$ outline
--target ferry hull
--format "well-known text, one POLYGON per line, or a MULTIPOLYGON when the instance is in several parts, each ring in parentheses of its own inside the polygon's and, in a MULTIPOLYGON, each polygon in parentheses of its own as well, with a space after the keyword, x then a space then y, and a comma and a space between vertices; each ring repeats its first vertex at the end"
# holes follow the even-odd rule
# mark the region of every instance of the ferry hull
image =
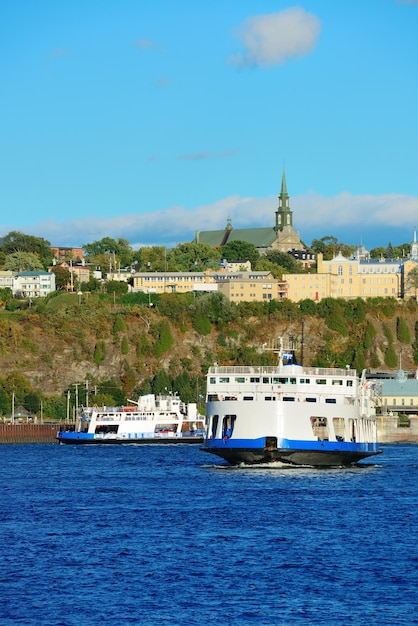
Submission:
POLYGON ((213 454, 222 458, 232 465, 237 465, 242 463, 251 465, 258 464, 269 464, 279 462, 290 465, 299 466, 334 467, 349 466, 355 464, 364 459, 381 453, 381 450, 313 450, 293 448, 279 448, 275 450, 248 448, 223 448, 203 446, 200 450, 213 454))
POLYGON ((204 441, 203 437, 197 436, 173 437, 124 437, 96 437, 86 434, 78 432, 57 432, 56 439, 60 444, 81 445, 101 445, 130 444, 141 445, 188 444, 200 444, 204 441))

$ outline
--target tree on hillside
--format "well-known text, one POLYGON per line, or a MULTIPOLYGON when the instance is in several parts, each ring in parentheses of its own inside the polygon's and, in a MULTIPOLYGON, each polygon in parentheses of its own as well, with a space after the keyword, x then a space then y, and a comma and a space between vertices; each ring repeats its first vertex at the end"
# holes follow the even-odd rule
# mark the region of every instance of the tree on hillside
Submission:
POLYGON ((406 344, 410 344, 411 340, 409 328, 407 323, 404 317, 397 317, 397 325, 396 329, 397 333, 397 339, 402 343, 406 344))
POLYGON ((287 271, 284 267, 270 261, 263 255, 257 262, 255 270, 260 271, 266 271, 271 272, 275 279, 281 279, 283 275, 287 271))
POLYGON ((351 245, 343 243, 339 243, 337 238, 333 236, 328 235, 318 239, 313 239, 311 245, 311 249, 316 253, 322 253, 324 260, 330 260, 336 256, 340 251, 343 256, 350 257, 355 250, 356 246, 351 245))
POLYGON ((266 259, 292 273, 297 273, 301 272, 302 268, 302 264, 298 261, 290 254, 281 252, 277 250, 270 250, 266 252, 265 257, 266 259))
POLYGON ((386 253, 386 248, 381 246, 379 247, 373 248, 370 252, 370 257, 373 258, 384 258, 386 253))
POLYGON ((205 243, 184 243, 178 245, 168 253, 167 258, 168 266, 170 270, 179 271, 203 271, 210 267, 216 266, 219 260, 220 254, 218 250, 205 243))
POLYGON ((66 268, 58 265, 53 267, 51 271, 55 274, 55 279, 56 291, 68 288, 67 287, 71 281, 71 276, 70 271, 66 268))
POLYGON ((44 239, 30 235, 26 235, 18 231, 10 231, 4 238, 3 236, 2 249, 3 253, 7 256, 16 253, 31 253, 37 257, 41 262, 41 266, 45 268, 52 263, 52 255, 51 246, 50 242, 44 239))
POLYGON ((133 251, 128 241, 123 238, 115 239, 108 237, 103 238, 103 239, 86 244, 82 246, 84 253, 92 262, 97 263, 100 257, 101 262, 98 264, 103 265, 103 269, 108 270, 112 269, 113 270, 117 267, 127 267, 132 261, 133 255, 133 251))
POLYGON ((30 252, 14 252, 7 255, 5 260, 4 267, 5 270, 16 271, 24 271, 43 270, 44 268, 42 262, 34 253, 30 252))
POLYGON ((407 277, 407 289, 413 292, 414 296, 417 301, 418 297, 418 266, 415 266, 409 273, 407 277))
POLYGON ((238 240, 234 240, 225 244, 220 250, 221 258, 224 258, 228 261, 240 261, 249 260, 252 268, 256 266, 256 264, 260 257, 260 255, 256 246, 245 241, 238 240))

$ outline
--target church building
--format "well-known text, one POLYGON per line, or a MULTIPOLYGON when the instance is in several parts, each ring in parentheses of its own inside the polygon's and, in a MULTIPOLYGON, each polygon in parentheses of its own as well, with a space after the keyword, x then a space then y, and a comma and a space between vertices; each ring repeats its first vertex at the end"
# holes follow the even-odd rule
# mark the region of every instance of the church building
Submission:
POLYGON ((224 230, 204 231, 197 231, 194 243, 205 243, 213 247, 221 247, 232 241, 244 241, 256 246, 260 254, 264 254, 269 250, 274 250, 285 253, 289 253, 306 266, 314 263, 315 255, 307 250, 301 241, 299 232, 295 231, 293 224, 293 212, 290 208, 285 172, 283 168, 281 188, 278 207, 275 213, 275 225, 270 227, 236 229, 232 227, 230 218, 228 218, 227 224, 224 230))

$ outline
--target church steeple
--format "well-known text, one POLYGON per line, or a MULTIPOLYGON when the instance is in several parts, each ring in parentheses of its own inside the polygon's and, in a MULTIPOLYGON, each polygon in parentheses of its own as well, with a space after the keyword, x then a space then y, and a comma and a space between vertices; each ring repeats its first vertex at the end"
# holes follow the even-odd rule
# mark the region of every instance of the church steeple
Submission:
POLYGON ((283 166, 282 176, 281 191, 279 195, 279 204, 278 208, 276 212, 276 224, 275 228, 276 232, 281 231, 286 227, 293 229, 293 213, 290 209, 289 202, 289 196, 287 190, 285 171, 283 166))
POLYGON ((410 256, 411 260, 418 261, 418 246, 416 232, 416 227, 414 227, 414 238, 412 244, 411 242, 410 251, 410 256))

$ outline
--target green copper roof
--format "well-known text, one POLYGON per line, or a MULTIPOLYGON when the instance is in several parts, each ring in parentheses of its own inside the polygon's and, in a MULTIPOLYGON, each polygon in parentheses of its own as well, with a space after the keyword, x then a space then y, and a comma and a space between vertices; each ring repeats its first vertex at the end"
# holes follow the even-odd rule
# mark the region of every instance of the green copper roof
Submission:
MULTIPOLYGON (((247 242, 252 244, 259 248, 263 248, 268 247, 276 240, 277 236, 273 227, 265 228, 239 229, 231 229, 226 242, 238 240, 247 242)), ((200 243, 205 243, 213 247, 220 246, 225 237, 225 230, 218 230, 214 231, 208 231, 198 232, 196 240, 200 243)))

